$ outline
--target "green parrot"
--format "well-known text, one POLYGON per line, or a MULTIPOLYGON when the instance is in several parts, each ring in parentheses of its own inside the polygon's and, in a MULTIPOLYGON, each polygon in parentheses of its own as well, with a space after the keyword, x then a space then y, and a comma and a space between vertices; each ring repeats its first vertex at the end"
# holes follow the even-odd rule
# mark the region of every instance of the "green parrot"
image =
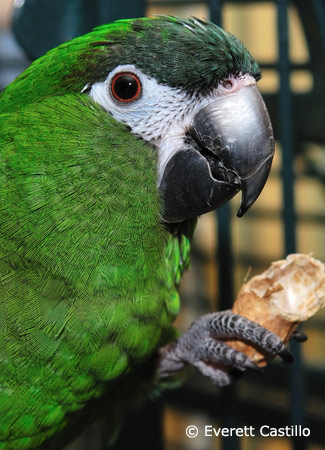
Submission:
POLYGON ((2 92, 0 101, 0 450, 60 449, 103 409, 110 415, 113 431, 129 404, 140 401, 191 365, 219 387, 231 383, 236 372, 259 369, 246 356, 227 346, 223 339, 231 337, 244 339, 290 361, 290 354, 278 337, 255 323, 228 311, 211 313, 196 320, 187 332, 179 336, 172 325, 180 307, 178 287, 182 273, 188 266, 191 241, 198 215, 216 209, 242 190, 242 200, 238 215, 242 216, 257 198, 267 179, 274 151, 274 141, 269 117, 255 82, 261 77, 258 65, 239 40, 212 23, 200 20, 159 17, 117 21, 55 48, 39 59, 2 92))

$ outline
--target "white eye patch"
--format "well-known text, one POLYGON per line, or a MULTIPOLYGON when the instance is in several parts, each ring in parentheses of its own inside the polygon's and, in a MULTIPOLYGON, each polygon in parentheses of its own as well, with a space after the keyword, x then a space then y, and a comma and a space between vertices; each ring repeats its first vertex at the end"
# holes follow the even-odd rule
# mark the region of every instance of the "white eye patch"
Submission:
POLYGON ((179 89, 172 88, 166 85, 161 85, 154 79, 144 74, 133 65, 120 65, 110 73, 105 81, 94 83, 89 92, 90 97, 99 104, 117 120, 129 126, 134 134, 138 135, 148 141, 157 140, 165 134, 172 122, 179 119, 187 110, 190 103, 190 97, 179 89), (139 98, 131 102, 119 102, 114 96, 111 91, 112 80, 118 74, 124 72, 133 74, 141 81, 141 94, 139 98))
POLYGON ((171 156, 183 146, 186 128, 188 127, 197 102, 193 101, 193 98, 183 91, 169 86, 160 84, 153 78, 148 76, 132 65, 120 65, 110 73, 105 81, 94 83, 89 90, 89 95, 94 101, 100 105, 118 121, 127 125, 131 128, 133 134, 137 135, 156 146, 159 153, 159 173, 161 173, 171 156), (116 75, 123 72, 134 74, 141 81, 141 94, 138 99, 130 102, 119 102, 112 93, 112 81, 116 75))
MULTIPOLYGON (((82 91, 87 92, 91 98, 118 121, 129 126, 133 134, 138 136, 157 148, 159 158, 158 177, 158 185, 169 160, 174 154, 185 146, 186 134, 192 123, 195 113, 201 108, 218 97, 225 96, 225 91, 230 94, 228 86, 220 84, 205 95, 189 94, 184 90, 158 83, 155 79, 145 74, 133 65, 120 65, 110 72, 105 81, 94 83, 91 87, 87 84, 82 91), (141 84, 141 95, 136 95, 133 101, 119 101, 112 91, 112 84, 120 73, 133 75, 141 84)), ((238 83, 242 80, 242 84, 251 84, 256 81, 251 77, 241 76, 227 80, 235 90, 238 83)))

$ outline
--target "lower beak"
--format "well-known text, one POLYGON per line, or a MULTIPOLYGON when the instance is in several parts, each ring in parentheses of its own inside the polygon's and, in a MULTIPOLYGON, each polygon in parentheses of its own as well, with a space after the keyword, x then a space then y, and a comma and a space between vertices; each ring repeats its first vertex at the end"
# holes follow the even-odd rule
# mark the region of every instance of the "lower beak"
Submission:
POLYGON ((274 153, 274 139, 270 119, 264 102, 256 86, 242 87, 237 93, 218 98, 200 109, 194 117, 193 123, 188 133, 187 145, 173 156, 167 164, 162 179, 160 186, 164 199, 164 209, 163 220, 172 222, 186 220, 217 208, 228 201, 241 189, 242 193, 241 203, 237 216, 242 216, 256 200, 263 188, 268 177, 274 153))

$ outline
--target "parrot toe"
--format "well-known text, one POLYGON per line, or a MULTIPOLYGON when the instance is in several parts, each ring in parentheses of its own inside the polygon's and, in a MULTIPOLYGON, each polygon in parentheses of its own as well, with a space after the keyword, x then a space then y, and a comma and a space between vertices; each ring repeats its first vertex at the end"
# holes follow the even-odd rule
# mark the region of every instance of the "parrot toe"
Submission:
POLYGON ((224 311, 208 314, 196 320, 187 331, 175 342, 165 347, 161 354, 160 368, 162 377, 169 376, 177 367, 181 369, 187 364, 194 366, 201 374, 209 378, 212 383, 218 386, 224 386, 232 383, 238 374, 247 370, 257 373, 264 373, 263 369, 259 367, 245 354, 227 345, 226 339, 239 339, 256 346, 272 356, 279 355, 284 362, 293 362, 293 356, 285 347, 280 337, 256 323, 244 317, 228 311, 224 311))
POLYGON ((293 356, 288 350, 284 348, 284 349, 279 352, 279 355, 282 359, 284 363, 290 363, 294 361, 294 357, 293 356))

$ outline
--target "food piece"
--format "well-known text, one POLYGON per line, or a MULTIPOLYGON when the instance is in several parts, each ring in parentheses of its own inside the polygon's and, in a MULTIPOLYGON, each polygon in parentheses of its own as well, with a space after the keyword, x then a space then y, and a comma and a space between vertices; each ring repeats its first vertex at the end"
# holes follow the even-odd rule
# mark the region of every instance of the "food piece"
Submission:
MULTIPOLYGON (((305 321, 325 305, 325 265, 309 255, 301 254, 290 254, 286 259, 273 262, 269 268, 260 275, 254 277, 243 285, 234 303, 232 312, 242 315, 256 322, 280 336, 286 344, 300 322, 305 321)), ((273 357, 241 341, 235 340, 227 340, 227 344, 246 354, 260 367, 265 366, 273 357)))

